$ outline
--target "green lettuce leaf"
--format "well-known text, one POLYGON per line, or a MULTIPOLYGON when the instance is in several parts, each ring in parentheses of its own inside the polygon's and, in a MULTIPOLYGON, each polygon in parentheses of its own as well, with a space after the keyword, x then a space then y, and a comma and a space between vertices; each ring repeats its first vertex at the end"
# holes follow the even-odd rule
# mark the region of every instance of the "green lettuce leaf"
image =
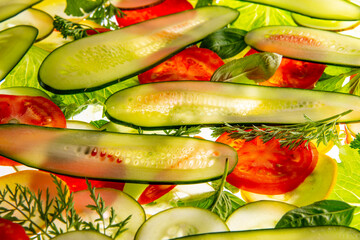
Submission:
POLYGON ((357 149, 353 149, 348 145, 344 145, 339 147, 339 156, 341 161, 338 165, 338 172, 337 181, 333 191, 329 198, 330 199, 340 200, 346 202, 351 205, 356 207, 354 217, 350 226, 360 229, 360 170, 360 155, 357 149))

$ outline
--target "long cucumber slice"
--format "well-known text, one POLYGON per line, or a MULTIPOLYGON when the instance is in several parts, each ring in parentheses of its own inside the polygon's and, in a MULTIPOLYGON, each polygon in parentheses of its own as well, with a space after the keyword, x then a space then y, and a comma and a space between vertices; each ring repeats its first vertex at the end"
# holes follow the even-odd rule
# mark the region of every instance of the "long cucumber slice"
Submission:
POLYGON ((244 0, 246 1, 261 4, 277 7, 304 15, 316 18, 324 19, 337 20, 360 20, 360 6, 355 4, 350 1, 344 0, 288 0, 244 0))
POLYGON ((235 150, 227 145, 196 138, 153 135, 143 135, 112 133, 92 130, 61 129, 24 125, 12 125, 2 124, 0 128, 0 154, 6 157, 22 163, 28 166, 61 174, 99 179, 107 179, 134 182, 142 182, 165 183, 169 184, 178 183, 204 182, 214 179, 219 179, 224 173, 227 161, 229 165, 229 172, 233 169, 237 162, 237 154, 235 150))
POLYGON ((17 27, 9 28, 0 32, 0 81, 12 70, 25 54, 35 41, 38 31, 36 28, 29 26, 22 25, 17 27))
POLYGON ((78 230, 74 231, 70 231, 59 235, 51 239, 56 240, 75 240, 73 239, 80 240, 109 240, 113 239, 96 231, 84 230, 78 230))
POLYGON ((0 23, 0 30, 3 30, 10 27, 21 25, 29 25, 34 27, 38 29, 39 31, 38 35, 36 39, 37 41, 41 40, 51 34, 53 30, 53 18, 48 14, 40 10, 30 8, 9 19, 0 23))
POLYGON ((42 1, 43 0, 0 0, 0 22, 7 19, 32 6, 42 1))
POLYGON ((319 226, 317 227, 289 228, 285 229, 268 229, 262 230, 240 231, 217 233, 200 234, 196 235, 177 238, 175 239, 188 240, 261 240, 306 240, 360 240, 360 233, 357 229, 341 226, 319 226))
POLYGON ((176 53, 185 47, 202 39, 213 32, 225 26, 235 20, 240 15, 238 11, 230 8, 218 6, 210 6, 186 11, 157 18, 117 30, 95 35, 72 42, 61 47, 52 52, 44 61, 39 70, 39 77, 40 83, 44 88, 54 92, 65 93, 70 93, 94 90, 130 77, 148 69, 176 53))
POLYGON ((217 125, 227 123, 300 123, 306 121, 305 114, 315 121, 330 117, 352 109, 351 113, 344 116, 338 121, 343 122, 360 121, 360 97, 347 94, 288 88, 280 88, 230 83, 195 81, 175 81, 140 85, 117 92, 108 98, 105 104, 108 117, 116 121, 138 126, 153 128, 182 125, 217 125))

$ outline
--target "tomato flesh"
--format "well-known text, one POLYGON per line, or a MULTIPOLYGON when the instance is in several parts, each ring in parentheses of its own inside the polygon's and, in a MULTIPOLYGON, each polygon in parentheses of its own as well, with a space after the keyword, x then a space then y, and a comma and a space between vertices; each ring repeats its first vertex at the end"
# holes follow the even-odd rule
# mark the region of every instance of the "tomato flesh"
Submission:
POLYGON ((142 193, 139 197, 137 201, 141 204, 143 205, 146 204, 153 202, 172 190, 177 185, 156 185, 150 184, 142 193))
POLYGON ((146 83, 166 81, 187 80, 192 80, 209 81, 214 71, 224 64, 223 60, 215 53, 209 49, 201 48, 194 46, 186 49, 182 51, 155 67, 143 73, 138 75, 139 82, 142 84, 146 83))
MULTIPOLYGON (((287 58, 283 57, 279 67, 273 76, 269 79, 263 82, 258 83, 259 85, 281 87, 296 88, 309 89, 313 89, 325 70, 326 65, 317 63, 309 62, 287 58)), ((258 51, 251 49, 245 56, 252 55, 250 54, 258 53, 258 51)))
POLYGON ((0 239, 3 240, 28 240, 30 239, 27 235, 23 227, 19 224, 13 222, 9 220, 2 218, 0 218, 0 239))
POLYGON ((171 14, 191 9, 194 7, 186 0, 166 0, 154 6, 141 9, 131 10, 121 10, 124 14, 123 18, 116 17, 117 22, 120 27, 124 27, 147 20, 162 16, 171 14))
POLYGON ((240 139, 233 139, 228 135, 231 133, 224 133, 215 141, 227 144, 236 150, 238 154, 238 163, 233 172, 228 175, 227 181, 234 186, 243 190, 255 193, 272 195, 285 193, 293 190, 303 182, 312 172, 317 164, 318 154, 316 147, 310 142, 307 148, 303 142, 299 147, 292 149, 285 147, 281 147, 278 139, 273 139, 265 143, 258 137, 251 141, 247 141, 240 139))

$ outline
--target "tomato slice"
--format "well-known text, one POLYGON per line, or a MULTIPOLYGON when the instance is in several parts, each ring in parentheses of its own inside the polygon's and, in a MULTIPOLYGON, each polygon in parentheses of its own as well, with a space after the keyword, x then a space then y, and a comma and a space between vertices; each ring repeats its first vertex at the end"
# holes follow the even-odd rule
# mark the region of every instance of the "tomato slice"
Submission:
MULTIPOLYGON (((62 128, 66 127, 66 121, 65 117, 63 113, 58 106, 48 99, 40 96, 30 96, 14 95, 10 95, 0 94, 0 124, 12 123, 16 123, 34 125, 44 126, 49 127, 57 127, 62 128)), ((11 166, 22 165, 16 162, 0 156, 0 165, 5 166, 11 166)))
MULTIPOLYGON (((259 85, 281 87, 297 88, 308 89, 313 89, 325 70, 326 65, 317 63, 309 62, 287 58, 283 57, 279 67, 275 73, 271 78, 266 81, 258 83, 259 85)), ((259 52, 253 49, 252 49, 244 55, 246 56, 259 52)))
POLYGON ((0 218, 0 239, 3 240, 28 240, 30 239, 27 235, 24 228, 19 224, 3 218, 0 218))
POLYGON ((255 193, 272 195, 285 193, 295 189, 298 186, 312 173, 317 163, 318 157, 318 153, 314 144, 310 142, 307 148, 304 144, 291 150, 286 147, 281 147, 278 139, 273 139, 265 143, 258 137, 251 141, 247 141, 240 139, 233 139, 228 135, 231 133, 223 133, 216 141, 230 145, 238 152, 238 163, 233 172, 228 175, 227 180, 229 183, 240 189, 255 193))
POLYGON ((122 10, 124 17, 120 18, 121 17, 116 17, 117 22, 120 27, 124 27, 140 22, 158 17, 191 9, 194 7, 186 0, 166 0, 154 6, 141 9, 131 10, 122 10))
POLYGON ((153 68, 143 73, 138 75, 138 79, 141 84, 146 83, 166 81, 187 80, 194 80, 209 81, 214 71, 224 64, 223 60, 215 53, 209 49, 201 48, 196 47, 198 46, 194 46, 186 49, 180 52, 164 62, 153 68))
POLYGON ((137 201, 142 205, 150 203, 156 200, 164 195, 173 189, 177 185, 158 185, 150 184, 150 185, 146 187, 146 189, 142 192, 137 201))

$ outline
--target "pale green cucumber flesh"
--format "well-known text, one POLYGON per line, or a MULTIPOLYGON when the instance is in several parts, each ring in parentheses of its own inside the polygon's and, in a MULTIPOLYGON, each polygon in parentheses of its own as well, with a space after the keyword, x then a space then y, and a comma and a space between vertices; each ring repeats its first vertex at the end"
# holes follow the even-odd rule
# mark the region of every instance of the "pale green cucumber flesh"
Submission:
POLYGON ((154 135, 123 134, 89 130, 62 129, 23 125, 12 125, 2 124, 0 128, 0 154, 6 157, 32 167, 66 175, 92 178, 97 179, 104 179, 133 182, 160 183, 172 184, 179 183, 205 182, 214 179, 221 178, 225 170, 226 162, 229 161, 229 173, 234 168, 237 162, 237 154, 235 150, 227 145, 201 139, 186 137, 177 137, 154 135))
POLYGON ((249 2, 267 5, 279 8, 298 13, 304 15, 308 16, 322 19, 339 20, 360 20, 360 6, 355 4, 350 1, 344 0, 300 0, 302 1, 296 0, 244 0, 249 2))
POLYGON ((256 240, 296 240, 360 240, 360 233, 357 229, 341 226, 319 226, 317 227, 312 227, 277 229, 254 230, 248 231, 236 231, 220 233, 215 233, 201 234, 190 236, 178 238, 173 239, 190 240, 256 240))
POLYGON ((36 28, 29 26, 22 25, 11 28, 6 29, 0 32, 0 81, 3 80, 6 75, 12 70, 25 54, 32 45, 36 38, 38 31, 36 28))
POLYGON ((57 237, 52 238, 52 240, 94 240, 111 240, 111 238, 105 235, 98 232, 87 230, 75 230, 77 231, 72 231, 61 234, 56 236, 57 237))
POLYGON ((230 8, 218 6, 210 6, 181 12, 149 20, 117 30, 91 36, 69 43, 55 50, 45 59, 40 68, 39 73, 39 77, 40 83, 44 88, 54 92, 65 93, 70 93, 95 90, 128 78, 136 75, 156 65, 160 62, 171 56, 185 47, 198 41, 215 31, 222 28, 236 19, 239 13, 238 11, 230 8))
POLYGON ((1 0, 0 3, 0 22, 9 18, 16 15, 17 14, 30 7, 42 1, 43 0, 1 0))
POLYGON ((316 121, 336 115, 352 109, 353 111, 339 119, 340 122, 360 121, 360 97, 348 94, 289 88, 281 88, 231 83, 196 81, 177 81, 173 82, 154 83, 135 86, 118 92, 109 97, 105 104, 108 117, 115 121, 138 126, 152 128, 191 125, 220 125, 226 123, 271 123, 280 124, 300 123, 306 121, 305 115, 316 121))
POLYGON ((141 226, 135 236, 135 240, 150 240, 169 239, 175 237, 212 232, 219 232, 228 231, 228 228, 223 220, 217 215, 209 210, 193 207, 177 207, 175 208, 167 209, 152 216, 141 226))
POLYGON ((29 87, 24 87, 18 86, 20 87, 15 87, 1 88, 0 90, 0 94, 10 95, 21 96, 40 96, 48 99, 51 100, 50 96, 48 94, 41 90, 37 88, 29 87))
POLYGON ((304 27, 286 26, 268 26, 264 27, 258 28, 247 33, 244 39, 246 43, 252 47, 261 51, 274 52, 290 58, 294 58, 304 60, 318 62, 328 64, 352 66, 359 67, 360 65, 360 39, 350 36, 328 31, 304 27))
POLYGON ((319 29, 333 31, 342 31, 346 30, 351 29, 359 25, 360 21, 345 21, 327 20, 314 18, 298 14, 293 13, 291 16, 296 23, 301 26, 319 29))
POLYGON ((34 27, 38 29, 39 32, 36 41, 38 41, 44 38, 50 34, 53 30, 53 18, 48 14, 40 10, 30 8, 10 18, 0 23, 0 31, 10 27, 21 25, 29 25, 34 27))

